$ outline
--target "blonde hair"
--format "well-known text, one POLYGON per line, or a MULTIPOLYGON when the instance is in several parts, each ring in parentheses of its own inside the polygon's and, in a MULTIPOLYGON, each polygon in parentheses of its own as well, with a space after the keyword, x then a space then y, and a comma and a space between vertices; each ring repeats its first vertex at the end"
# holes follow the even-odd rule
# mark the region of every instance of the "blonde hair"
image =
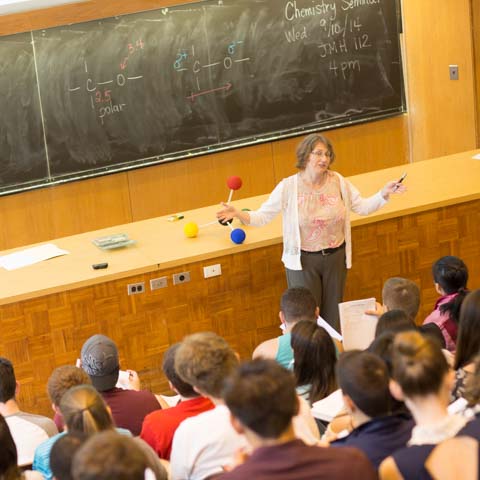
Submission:
POLYGON ((86 385, 81 385, 70 389, 64 394, 60 402, 60 410, 69 432, 78 432, 90 434, 114 428, 113 421, 106 404, 101 396, 92 386, 86 385))

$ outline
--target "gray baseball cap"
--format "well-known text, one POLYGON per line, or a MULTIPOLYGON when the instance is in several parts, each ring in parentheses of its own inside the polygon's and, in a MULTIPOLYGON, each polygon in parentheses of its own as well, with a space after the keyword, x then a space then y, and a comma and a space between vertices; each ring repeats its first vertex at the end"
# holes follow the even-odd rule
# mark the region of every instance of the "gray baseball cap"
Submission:
POLYGON ((114 388, 118 380, 119 372, 119 365, 118 350, 114 342, 106 336, 98 334, 89 338, 84 344, 81 351, 81 361, 83 370, 90 376, 93 386, 100 392, 114 388))

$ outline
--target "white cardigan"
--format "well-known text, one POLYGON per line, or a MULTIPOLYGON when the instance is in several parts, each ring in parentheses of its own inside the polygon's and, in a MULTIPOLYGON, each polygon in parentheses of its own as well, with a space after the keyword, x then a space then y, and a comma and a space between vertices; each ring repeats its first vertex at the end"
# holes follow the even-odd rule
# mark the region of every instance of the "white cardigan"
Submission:
MULTIPOLYGON (((287 269, 294 270, 302 270, 300 255, 301 251, 301 243, 298 216, 298 204, 297 195, 298 173, 282 180, 274 189, 267 200, 258 210, 249 212, 250 216, 250 226, 262 226, 268 223, 281 211, 283 215, 283 247, 282 261, 287 269)), ((339 178, 341 194, 346 206, 345 226, 344 230, 346 246, 346 267, 351 269, 351 233, 350 210, 360 215, 367 215, 379 209, 387 202, 383 197, 380 191, 368 198, 362 198, 359 192, 351 183, 338 173, 334 172, 339 178)))

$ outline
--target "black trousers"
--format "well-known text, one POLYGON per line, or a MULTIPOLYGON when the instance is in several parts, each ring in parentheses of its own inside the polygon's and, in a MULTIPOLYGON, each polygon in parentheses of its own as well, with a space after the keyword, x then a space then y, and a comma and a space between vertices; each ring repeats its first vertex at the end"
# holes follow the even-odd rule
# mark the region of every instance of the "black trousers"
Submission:
POLYGON ((302 270, 294 270, 286 269, 287 282, 289 288, 302 286, 308 288, 316 299, 320 312, 320 316, 326 320, 330 325, 340 332, 338 304, 342 302, 344 291, 347 271, 345 261, 345 245, 332 253, 325 255, 319 253, 301 252, 301 258, 302 270))

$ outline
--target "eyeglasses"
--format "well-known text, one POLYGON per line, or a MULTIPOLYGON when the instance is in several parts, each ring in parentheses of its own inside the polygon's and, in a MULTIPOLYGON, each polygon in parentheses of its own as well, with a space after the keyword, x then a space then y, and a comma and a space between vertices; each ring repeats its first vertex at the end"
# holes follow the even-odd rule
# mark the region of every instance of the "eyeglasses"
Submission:
POLYGON ((332 154, 330 153, 332 152, 328 151, 318 150, 320 151, 315 151, 309 152, 313 155, 317 157, 325 156, 326 157, 330 158, 332 154))

